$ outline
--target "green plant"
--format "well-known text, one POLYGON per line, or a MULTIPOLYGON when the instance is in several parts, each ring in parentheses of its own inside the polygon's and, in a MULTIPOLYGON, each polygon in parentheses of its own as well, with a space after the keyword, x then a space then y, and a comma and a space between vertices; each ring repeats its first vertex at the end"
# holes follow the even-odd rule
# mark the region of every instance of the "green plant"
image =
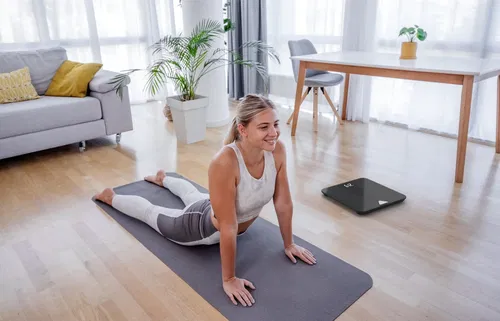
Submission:
POLYGON ((193 30, 189 36, 166 36, 155 43, 150 47, 154 60, 146 69, 129 69, 111 79, 110 83, 121 98, 123 86, 129 75, 137 71, 146 70, 147 79, 144 89, 154 96, 168 80, 172 81, 182 100, 194 100, 199 82, 207 74, 216 69, 227 65, 238 64, 255 69, 263 79, 266 89, 268 84, 266 67, 258 62, 244 59, 239 51, 248 50, 257 50, 268 55, 279 63, 279 57, 272 47, 260 41, 247 42, 235 50, 229 50, 225 48, 217 48, 213 50, 212 46, 217 37, 222 37, 226 31, 220 22, 212 20, 202 20, 193 30))
POLYGON ((404 27, 400 30, 399 35, 399 36, 406 35, 408 39, 409 42, 414 42, 415 38, 416 38, 421 41, 424 41, 427 37, 427 32, 423 29, 418 26, 419 25, 414 25, 414 27, 404 27))

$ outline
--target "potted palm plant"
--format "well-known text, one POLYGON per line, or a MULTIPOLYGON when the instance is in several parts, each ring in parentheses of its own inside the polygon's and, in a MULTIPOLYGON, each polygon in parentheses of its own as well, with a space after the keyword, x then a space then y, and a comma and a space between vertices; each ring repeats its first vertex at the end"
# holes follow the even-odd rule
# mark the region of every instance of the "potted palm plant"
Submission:
MULTIPOLYGON (((243 59, 242 50, 257 50, 268 55, 279 63, 279 58, 272 47, 260 41, 254 41, 246 43, 236 50, 229 50, 225 48, 212 48, 214 40, 218 37, 222 37, 224 33, 231 29, 214 20, 202 20, 193 30, 189 36, 168 36, 164 37, 152 45, 153 62, 146 68, 147 80, 144 89, 154 96, 170 80, 174 85, 177 95, 167 97, 167 104, 170 108, 177 137, 181 141, 185 143, 193 143, 204 139, 206 130, 206 109, 209 97, 197 95, 197 88, 200 81, 203 77, 212 71, 230 64, 239 64, 251 68, 255 68, 264 81, 267 89, 268 80, 266 68, 260 62, 243 59)), ((110 82, 114 87, 118 95, 122 98, 122 91, 123 83, 128 80, 128 74, 145 69, 129 69, 114 77, 110 82)))

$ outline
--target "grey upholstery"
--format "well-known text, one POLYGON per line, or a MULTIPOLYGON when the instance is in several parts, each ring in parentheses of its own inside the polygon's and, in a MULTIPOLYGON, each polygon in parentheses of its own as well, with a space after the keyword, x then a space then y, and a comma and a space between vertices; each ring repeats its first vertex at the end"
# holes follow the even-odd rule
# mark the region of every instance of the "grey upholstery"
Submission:
POLYGON ((65 49, 60 47, 51 48, 22 51, 12 51, 0 52, 0 73, 5 73, 20 69, 27 66, 29 69, 32 83, 39 95, 45 94, 53 77, 60 66, 67 58, 67 54, 65 49))
MULTIPOLYGON (((120 134, 117 139, 125 132, 133 130, 130 101, 127 87, 123 88, 123 100, 116 94, 113 85, 107 84, 117 73, 101 69, 89 83, 87 96, 83 98, 69 97, 56 97, 44 95, 60 65, 67 59, 66 50, 61 47, 20 51, 10 51, 0 52, 0 73, 9 72, 26 67, 29 67, 32 83, 40 96, 40 99, 4 104, 0 104, 0 159, 6 158, 68 144, 75 143, 108 135, 120 134)), ((130 82, 128 76, 126 84, 130 82)))
POLYGON ((105 136, 105 125, 103 119, 94 121, 42 131, 29 134, 21 135, 0 139, 0 159, 7 158, 24 154, 34 152, 87 140, 105 136))
MULTIPOLYGON (((111 79, 119 74, 115 72, 110 71, 101 69, 95 74, 94 78, 90 81, 89 86, 90 91, 94 92, 105 93, 112 91, 114 84, 110 84, 111 79)), ((128 85, 130 83, 130 79, 127 75, 124 85, 128 85)))
POLYGON ((334 86, 339 84, 343 82, 344 77, 340 74, 327 72, 328 73, 313 75, 315 76, 308 77, 305 79, 305 83, 304 85, 308 87, 323 87, 334 86))
MULTIPOLYGON (((326 71, 307 69, 305 77, 305 86, 310 87, 323 87, 334 86, 340 84, 344 79, 343 75, 337 73, 333 73, 326 71)), ((302 40, 291 41, 293 40, 288 41, 288 44, 291 56, 299 56, 312 54, 316 54, 317 52, 312 42, 306 39, 300 39, 302 40)), ((292 65, 295 81, 298 81, 299 61, 295 60, 292 60, 292 65)))
POLYGON ((91 97, 78 98, 70 97, 58 97, 42 96, 38 99, 12 103, 1 105, 0 110, 0 138, 4 138, 46 130, 81 123, 97 120, 102 118, 101 105, 98 99, 91 97))
POLYGON ((129 106, 129 94, 128 89, 126 86, 123 90, 123 100, 116 94, 114 90, 104 93, 91 91, 89 96, 94 97, 100 101, 102 106, 103 119, 104 119, 106 127, 106 134, 110 135, 112 134, 121 132, 123 128, 133 128, 131 110, 129 106))

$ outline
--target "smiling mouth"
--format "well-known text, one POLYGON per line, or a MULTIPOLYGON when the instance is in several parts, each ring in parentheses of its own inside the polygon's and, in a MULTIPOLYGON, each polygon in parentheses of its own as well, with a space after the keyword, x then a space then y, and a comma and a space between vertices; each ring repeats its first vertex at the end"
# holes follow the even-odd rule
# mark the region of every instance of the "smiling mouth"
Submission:
POLYGON ((271 139, 273 140, 264 140, 268 143, 271 144, 275 144, 276 143, 276 139, 271 139))

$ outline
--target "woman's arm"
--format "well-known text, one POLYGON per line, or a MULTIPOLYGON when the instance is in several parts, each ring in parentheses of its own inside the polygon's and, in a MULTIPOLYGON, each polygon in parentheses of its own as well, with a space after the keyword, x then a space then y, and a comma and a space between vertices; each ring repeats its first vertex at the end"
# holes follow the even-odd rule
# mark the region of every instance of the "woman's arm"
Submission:
POLYGON ((300 258, 300 259, 309 264, 315 264, 316 260, 310 251, 293 243, 293 237, 292 225, 293 205, 287 176, 286 151, 283 143, 281 143, 278 139, 274 153, 275 157, 275 161, 277 168, 277 175, 274 199, 274 204, 277 215, 281 233, 284 242, 285 254, 289 257, 292 262, 296 263, 295 255, 300 258))
POLYGON ((230 299, 236 305, 238 300, 244 306, 250 306, 256 302, 245 286, 255 289, 254 285, 250 281, 236 277, 235 267, 236 247, 236 241, 238 226, 236 215, 236 180, 238 168, 238 164, 233 151, 225 149, 216 156, 209 166, 209 190, 212 207, 217 219, 217 223, 220 234, 220 250, 222 273, 223 289, 230 299))
POLYGON ((277 169, 277 174, 275 192, 273 199, 276 212, 277 213, 278 221, 285 248, 286 248, 293 244, 292 220, 293 210, 293 205, 290 192, 287 174, 286 151, 283 143, 278 139, 274 153, 275 161, 277 169))
POLYGON ((238 227, 236 216, 235 203, 236 191, 235 176, 233 171, 234 165, 230 154, 226 150, 217 155, 211 163, 208 170, 209 180, 209 188, 211 205, 216 216, 220 235, 220 248, 223 282, 235 277, 236 238, 238 227))

